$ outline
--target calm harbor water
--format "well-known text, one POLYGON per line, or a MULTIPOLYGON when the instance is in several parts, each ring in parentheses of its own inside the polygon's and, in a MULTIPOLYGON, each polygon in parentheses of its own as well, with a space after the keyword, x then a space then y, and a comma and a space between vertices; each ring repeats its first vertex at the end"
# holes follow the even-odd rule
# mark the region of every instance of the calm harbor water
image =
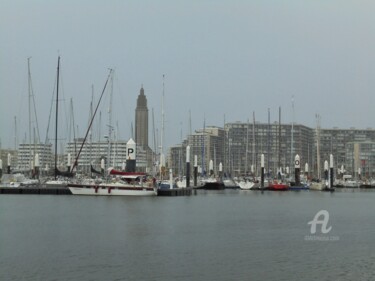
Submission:
POLYGON ((34 195, 0 195, 0 280, 301 280, 375 280, 375 191, 338 191, 333 193, 315 192, 263 192, 226 190, 222 191, 202 191, 195 196, 170 198, 164 197, 95 197, 34 195), (327 210, 329 214, 328 226, 333 227, 328 234, 322 234, 320 224, 313 235, 308 224, 319 210, 327 210), (331 239, 331 241, 322 241, 321 237, 331 239), (307 236, 317 238, 309 241, 307 236))

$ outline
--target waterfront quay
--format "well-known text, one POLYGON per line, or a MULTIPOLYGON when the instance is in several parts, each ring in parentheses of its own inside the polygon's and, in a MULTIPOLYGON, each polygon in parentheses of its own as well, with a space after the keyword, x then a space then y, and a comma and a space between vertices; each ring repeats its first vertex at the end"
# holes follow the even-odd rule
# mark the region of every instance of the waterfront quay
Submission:
POLYGON ((40 185, 41 186, 25 187, 1 187, 0 190, 0 194, 25 194, 32 195, 30 194, 47 195, 72 195, 71 191, 66 187, 47 187, 40 185))
MULTIPOLYGON (((36 185, 31 187, 26 186, 24 187, 0 187, 0 194, 9 194, 30 195, 72 195, 72 194, 68 187, 64 186, 52 186, 40 185, 36 185)), ((181 196, 189 196, 193 194, 196 194, 196 190, 193 190, 193 188, 177 188, 173 189, 158 189, 157 196, 166 196, 170 197, 181 196)))

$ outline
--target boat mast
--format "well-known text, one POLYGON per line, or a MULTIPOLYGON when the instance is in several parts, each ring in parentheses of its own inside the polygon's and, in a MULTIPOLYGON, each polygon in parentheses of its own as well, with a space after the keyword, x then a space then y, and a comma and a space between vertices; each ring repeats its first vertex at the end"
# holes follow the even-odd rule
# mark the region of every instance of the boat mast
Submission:
POLYGON ((117 161, 116 157, 117 153, 118 139, 119 130, 118 121, 116 121, 116 130, 114 132, 114 142, 113 161, 113 165, 112 165, 115 169, 116 165, 116 161, 117 161))
POLYGON ((290 167, 294 167, 294 94, 292 97, 292 117, 291 134, 291 163, 290 167))
MULTIPOLYGON (((96 152, 99 157, 100 155, 99 163, 101 160, 101 143, 100 145, 101 141, 101 123, 102 115, 100 110, 99 115, 99 119, 97 124, 98 128, 97 127, 98 131, 97 139, 98 143, 97 148, 97 152, 96 152)), ((100 162, 99 164, 101 164, 100 162)), ((90 168, 91 170, 91 167, 90 168)))
POLYGON ((152 108, 152 116, 153 132, 153 147, 154 151, 153 156, 153 174, 154 178, 156 174, 156 155, 157 151, 155 150, 157 150, 156 141, 155 129, 154 112, 154 108, 152 108))
MULTIPOLYGON (((276 168, 281 169, 281 107, 279 107, 279 118, 278 139, 278 167, 276 168)), ((281 174, 281 171, 280 172, 281 174)))
POLYGON ((17 118, 18 117, 14 116, 15 128, 14 144, 14 149, 16 152, 17 148, 17 118))
POLYGON ((227 154, 227 149, 226 145, 228 136, 227 132, 225 128, 227 127, 225 125, 226 121, 225 115, 224 113, 223 120, 224 136, 223 144, 224 152, 224 157, 223 161, 224 165, 224 170, 225 168, 227 172, 228 171, 227 154))
POLYGON ((56 108, 55 127, 55 152, 54 177, 56 181, 57 175, 57 141, 58 135, 57 137, 58 127, 58 104, 59 86, 59 80, 60 62, 60 56, 58 56, 57 76, 56 102, 56 108))
POLYGON ((51 104, 49 113, 47 129, 46 131, 45 144, 48 144, 50 141, 49 134, 51 122, 52 112, 53 114, 53 108, 55 95, 56 79, 53 84, 54 85, 53 92, 51 100, 51 104))
MULTIPOLYGON (((256 166, 255 155, 255 113, 253 110, 253 133, 252 131, 253 135, 253 142, 252 157, 252 164, 256 166)), ((255 170, 254 168, 255 172, 257 170, 255 166, 255 170)))
POLYGON ((182 171, 182 122, 180 122, 180 138, 181 144, 179 153, 178 162, 178 174, 180 179, 182 179, 183 172, 182 171))
POLYGON ((267 164, 268 168, 267 166, 267 173, 269 178, 270 176, 270 131, 271 127, 270 122, 270 108, 268 108, 268 127, 267 144, 267 153, 268 157, 266 158, 268 158, 267 164))
POLYGON ((205 170, 206 172, 205 167, 205 115, 204 118, 203 128, 202 141, 202 175, 206 176, 205 170))
POLYGON ((248 173, 248 151, 249 135, 249 117, 247 120, 247 125, 246 142, 246 146, 245 163, 245 177, 248 173))
POLYGON ((164 100, 165 84, 164 82, 165 76, 163 73, 163 83, 162 100, 162 120, 161 119, 162 124, 160 140, 160 171, 161 181, 163 178, 163 174, 164 160, 163 147, 164 129, 164 100))
POLYGON ((316 131, 317 141, 317 178, 319 179, 321 178, 320 163, 320 117, 317 113, 316 117, 317 125, 316 131))
MULTIPOLYGON (((92 174, 91 170, 92 160, 92 148, 93 144, 92 137, 92 131, 91 128, 89 133, 90 145, 90 169, 89 167, 90 174, 92 174)), ((92 94, 91 98, 90 107, 90 120, 92 119, 93 113, 93 107, 94 91, 94 86, 92 83, 91 90, 92 94)))
MULTIPOLYGON (((72 124, 73 135, 74 147, 74 153, 76 156, 77 152, 77 148, 76 135, 75 121, 74 116, 73 99, 71 99, 71 108, 72 124)), ((78 127, 77 129, 77 135, 78 133, 78 127)))
MULTIPOLYGON (((108 126, 108 142, 107 161, 107 169, 110 165, 111 161, 111 150, 112 132, 113 128, 112 123, 112 112, 113 94, 113 74, 111 77, 111 83, 110 100, 108 112, 109 123, 108 126)), ((111 70, 112 72, 112 69, 111 70)))
MULTIPOLYGON (((30 60, 31 56, 27 59, 28 63, 28 104, 29 122, 29 160, 28 162, 30 166, 31 164, 32 159, 31 138, 31 122, 32 124, 31 115, 31 77, 30 64, 30 60)), ((30 168, 31 170, 31 165, 30 168)))
MULTIPOLYGON (((32 156, 36 154, 36 143, 40 141, 40 137, 38 123, 36 109, 34 96, 32 84, 30 62, 31 57, 29 57, 28 60, 28 103, 29 125, 29 143, 30 155, 29 159, 30 169, 32 169, 32 162, 34 161, 34 157, 32 156), (35 122, 35 124, 37 132, 37 138, 34 131, 34 137, 32 137, 33 133, 32 132, 32 123, 35 122), (32 108, 32 104, 33 106, 33 111, 32 108), (33 143, 33 147, 31 144, 33 143)), ((35 127, 33 129, 35 132, 35 127)))

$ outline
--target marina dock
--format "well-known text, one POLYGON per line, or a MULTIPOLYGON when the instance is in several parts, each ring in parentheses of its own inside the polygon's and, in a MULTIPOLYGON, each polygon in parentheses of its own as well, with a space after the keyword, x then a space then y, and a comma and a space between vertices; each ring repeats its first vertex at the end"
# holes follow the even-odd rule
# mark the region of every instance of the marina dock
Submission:
POLYGON ((33 194, 40 195, 73 195, 67 187, 45 187, 41 186, 29 187, 25 186, 27 187, 1 187, 0 190, 0 194, 25 194, 29 195, 33 194))
MULTIPOLYGON (((11 187, 0 187, 0 194, 4 194, 37 195, 72 195, 71 191, 67 187, 63 186, 57 186, 35 185, 37 186, 11 187)), ((158 196, 172 196, 170 197, 179 196, 189 196, 197 192, 192 188, 176 188, 174 189, 159 189, 157 193, 158 196)))
POLYGON ((157 194, 159 196, 189 196, 193 194, 196 194, 196 190, 193 190, 193 188, 176 188, 172 189, 158 189, 157 194))

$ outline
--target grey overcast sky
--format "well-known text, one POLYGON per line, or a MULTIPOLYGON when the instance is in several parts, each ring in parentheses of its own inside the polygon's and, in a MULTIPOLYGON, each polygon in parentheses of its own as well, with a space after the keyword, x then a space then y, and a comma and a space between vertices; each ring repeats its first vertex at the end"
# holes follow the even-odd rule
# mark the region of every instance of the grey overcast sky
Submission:
MULTIPOLYGON (((268 107, 271 113, 271 122, 278 121, 278 107, 282 108, 282 123, 292 123, 292 99, 294 95, 294 122, 312 127, 316 127, 315 114, 321 115, 321 127, 360 128, 375 127, 375 84, 375 2, 359 0, 284 0, 178 1, 174 0, 156 1, 44 0, 0 0, 0 7, 0 136, 3 148, 14 147, 16 131, 18 142, 22 142, 29 133, 27 57, 31 57, 31 72, 40 136, 43 143, 46 135, 56 74, 57 56, 61 55, 61 118, 69 120, 69 100, 73 97, 74 119, 81 137, 87 128, 92 84, 96 103, 110 68, 116 69, 113 87, 113 123, 118 124, 119 138, 127 140, 131 135, 131 127, 134 122, 136 101, 142 83, 148 100, 150 145, 153 141, 153 120, 160 135, 161 119, 162 76, 165 73, 165 143, 167 147, 178 143, 189 132, 189 109, 192 115, 191 122, 193 131, 203 127, 204 118, 207 125, 223 126, 224 118, 228 122, 251 120, 253 110, 258 122, 267 122, 268 107)), ((101 106, 103 135, 108 118, 107 110, 109 97, 108 91, 101 106)), ((68 125, 61 125, 59 138, 68 138, 68 125)))

